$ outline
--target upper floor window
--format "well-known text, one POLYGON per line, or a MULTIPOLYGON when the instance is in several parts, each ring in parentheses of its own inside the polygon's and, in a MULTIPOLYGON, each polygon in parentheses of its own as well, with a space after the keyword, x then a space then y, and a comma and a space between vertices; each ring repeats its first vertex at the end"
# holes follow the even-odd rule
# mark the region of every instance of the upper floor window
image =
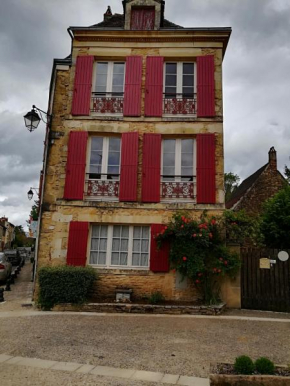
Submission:
POLYGON ((90 142, 89 163, 89 170, 87 171, 88 179, 86 182, 86 189, 87 195, 90 199, 95 198, 99 199, 106 197, 107 199, 116 200, 119 196, 120 165, 121 139, 117 137, 96 137, 91 138, 90 142))
POLYGON ((94 179, 111 180, 119 179, 120 171, 120 155, 121 139, 117 137, 92 137, 91 140, 90 163, 89 170, 89 175, 90 179, 94 179))
POLYGON ((194 199, 195 165, 195 143, 194 139, 167 139, 162 141, 162 169, 161 192, 162 199, 174 199, 178 198, 189 199, 194 199))
POLYGON ((92 111, 98 113, 123 113, 123 97, 124 89, 125 67, 125 62, 97 62, 95 68, 94 90, 93 94, 92 105, 92 111))
POLYGON ((134 30, 154 30, 155 22, 155 7, 132 7, 131 14, 131 29, 134 30))
POLYGON ((195 72, 195 63, 185 62, 167 62, 165 65, 164 98, 164 114, 196 114, 196 100, 195 95, 196 91, 195 72))

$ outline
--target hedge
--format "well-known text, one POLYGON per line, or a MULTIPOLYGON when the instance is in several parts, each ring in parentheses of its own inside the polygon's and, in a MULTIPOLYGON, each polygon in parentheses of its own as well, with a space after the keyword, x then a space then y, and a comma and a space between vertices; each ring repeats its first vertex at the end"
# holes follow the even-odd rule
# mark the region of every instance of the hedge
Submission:
POLYGON ((96 271, 90 267, 83 267, 61 266, 59 267, 44 267, 39 270, 39 284, 40 288, 38 300, 39 305, 44 309, 51 309, 54 305, 64 303, 80 304, 85 302, 88 298, 91 289, 92 289, 94 282, 97 278, 96 271))

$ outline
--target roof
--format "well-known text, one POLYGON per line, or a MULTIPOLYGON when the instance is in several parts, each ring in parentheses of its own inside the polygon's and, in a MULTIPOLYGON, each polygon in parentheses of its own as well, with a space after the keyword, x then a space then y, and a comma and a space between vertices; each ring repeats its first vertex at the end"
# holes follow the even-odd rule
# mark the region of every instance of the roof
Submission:
POLYGON ((236 189, 231 198, 226 204, 226 208, 229 209, 243 197, 246 192, 250 189, 267 167, 270 164, 268 163, 262 167, 255 172, 242 182, 240 186, 236 189))
MULTIPOLYGON (((97 24, 91 26, 88 28, 124 28, 125 22, 124 15, 122 14, 117 14, 117 13, 109 17, 105 20, 97 24)), ((175 24, 171 22, 166 19, 164 19, 162 28, 160 29, 183 29, 183 27, 175 24)))

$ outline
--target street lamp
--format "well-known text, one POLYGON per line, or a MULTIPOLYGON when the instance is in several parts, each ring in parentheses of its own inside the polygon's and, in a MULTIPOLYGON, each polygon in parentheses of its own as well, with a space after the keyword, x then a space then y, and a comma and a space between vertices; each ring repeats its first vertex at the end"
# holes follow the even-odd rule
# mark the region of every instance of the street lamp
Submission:
POLYGON ((32 132, 37 129, 38 126, 41 120, 46 124, 50 124, 50 121, 51 115, 33 105, 31 111, 27 113, 24 117, 25 125, 30 132, 32 132), (47 118, 47 121, 44 120, 42 114, 45 114, 47 118))
POLYGON ((35 191, 38 196, 39 194, 39 189, 35 188, 33 188, 31 187, 27 194, 29 200, 33 200, 32 199, 34 195, 33 190, 35 191))

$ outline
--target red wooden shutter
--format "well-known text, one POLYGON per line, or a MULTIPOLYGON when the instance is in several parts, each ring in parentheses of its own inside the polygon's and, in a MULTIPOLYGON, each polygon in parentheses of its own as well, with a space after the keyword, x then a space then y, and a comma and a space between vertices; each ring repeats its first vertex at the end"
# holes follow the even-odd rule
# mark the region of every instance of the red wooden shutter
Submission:
POLYGON ((150 260, 150 270, 153 272, 168 272, 170 267, 169 259, 170 245, 169 243, 163 243, 161 248, 159 249, 158 250, 157 242, 155 238, 164 228, 166 226, 159 224, 153 224, 151 227, 151 237, 150 260))
POLYGON ((123 111, 124 116, 141 116, 141 94, 142 72, 142 56, 129 56, 126 60, 126 76, 125 83, 124 106, 124 113, 123 111))
POLYGON ((131 133, 123 133, 122 136, 121 162, 120 188, 119 199, 122 202, 133 202, 137 201, 137 182, 138 160, 138 132, 133 132, 131 133))
POLYGON ((78 56, 76 63, 76 68, 74 88, 72 108, 72 115, 80 115, 85 116, 90 115, 90 106, 92 87, 92 79, 94 56, 78 56))
POLYGON ((215 163, 215 134, 198 134, 197 137, 197 203, 204 204, 216 204, 216 186, 215 163))
POLYGON ((161 162, 161 135, 157 134, 144 134, 143 139, 143 153, 142 176, 142 202, 155 203, 160 202, 160 198, 161 162))
POLYGON ((146 76, 146 83, 145 106, 145 116, 154 117, 161 117, 163 108, 163 71, 164 57, 155 57, 151 56, 147 57, 146 76))
POLYGON ((67 265, 76 266, 86 266, 87 243, 88 239, 89 223, 87 222, 70 222, 69 235, 68 241, 67 260, 67 265))
POLYGON ((131 11, 131 30, 154 30, 155 22, 155 7, 138 7, 134 8, 134 6, 131 11))
POLYGON ((202 56, 197 58, 197 113, 198 117, 215 117, 215 84, 214 73, 215 71, 214 58, 213 54, 208 56, 202 56))
POLYGON ((64 198, 70 200, 83 200, 84 188, 85 177, 86 159, 86 155, 88 132, 70 132, 68 147, 68 154, 66 170, 66 176, 64 194, 64 198))

